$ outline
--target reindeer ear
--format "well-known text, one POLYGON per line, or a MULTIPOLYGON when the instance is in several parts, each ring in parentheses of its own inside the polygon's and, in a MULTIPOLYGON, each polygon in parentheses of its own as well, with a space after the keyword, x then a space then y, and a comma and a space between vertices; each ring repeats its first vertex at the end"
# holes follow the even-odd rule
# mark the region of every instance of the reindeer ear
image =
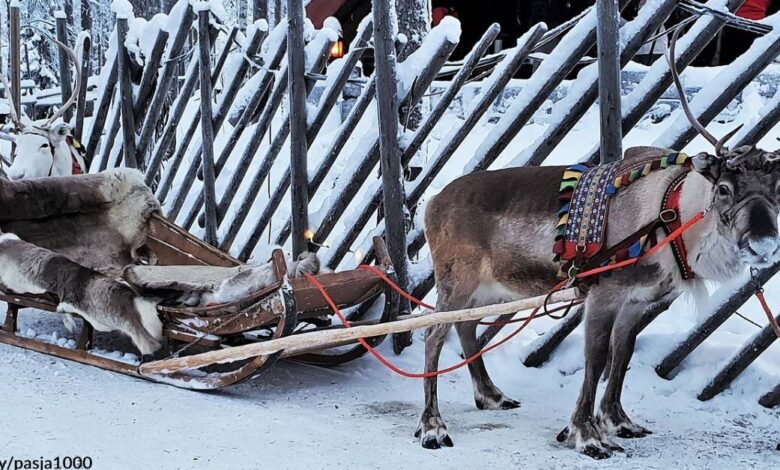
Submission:
POLYGON ((693 165, 694 170, 703 176, 713 184, 719 179, 723 162, 723 160, 716 156, 703 152, 694 156, 691 161, 693 165))
POLYGON ((70 132, 69 124, 63 123, 59 123, 51 128, 50 134, 52 139, 53 143, 58 144, 64 140, 70 132))

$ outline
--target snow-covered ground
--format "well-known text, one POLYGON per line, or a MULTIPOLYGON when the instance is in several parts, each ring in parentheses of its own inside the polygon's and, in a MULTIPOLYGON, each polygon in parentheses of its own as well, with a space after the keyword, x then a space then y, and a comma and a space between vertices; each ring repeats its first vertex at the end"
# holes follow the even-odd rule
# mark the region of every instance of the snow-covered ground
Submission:
MULTIPOLYGON (((173 468, 305 468, 481 468, 752 469, 780 469, 780 411, 759 407, 757 399, 780 382, 780 343, 769 348, 727 391, 709 402, 699 402, 695 395, 758 328, 735 316, 691 355, 671 382, 658 377, 652 369, 700 319, 692 306, 682 300, 656 320, 639 338, 624 394, 624 406, 635 419, 656 433, 641 440, 619 442, 627 450, 606 462, 596 462, 557 443, 554 436, 568 423, 583 375, 582 331, 571 334, 544 367, 527 370, 521 362, 531 342, 552 326, 551 320, 537 320, 513 342, 486 357, 488 368, 503 391, 524 403, 520 410, 479 412, 474 406, 468 373, 460 370, 439 380, 440 407, 456 447, 435 451, 423 450, 413 435, 422 406, 422 383, 392 375, 370 357, 330 370, 283 361, 256 380, 219 393, 197 393, 159 385, 3 345, 0 354, 0 469, 7 458, 91 456, 96 469, 173 468)), ((317 221, 355 162, 374 138, 376 111, 372 104, 310 206, 313 222, 317 221)), ((428 197, 462 172, 482 142, 490 138, 501 115, 513 103, 504 103, 484 118, 434 182, 428 197)), ((545 164, 572 163, 587 155, 598 143, 598 113, 594 106, 553 152, 545 164)), ((761 84, 755 82, 746 88, 739 103, 731 106, 709 129, 716 135, 756 119, 768 100, 759 93, 761 84)), ((549 101, 501 154, 492 167, 506 166, 545 132, 554 116, 549 101)), ((679 111, 661 103, 657 114, 667 114, 663 120, 645 118, 626 137, 626 147, 658 142, 675 127, 679 111)), ((462 117, 453 112, 442 119, 415 161, 424 166, 462 117)), ((48 314, 26 314, 20 327, 27 334, 52 333, 67 338, 60 323, 48 314)), ((310 168, 314 168, 326 151, 339 125, 335 111, 310 149, 310 168)), ((393 361, 409 370, 420 371, 423 364, 422 332, 416 332, 414 345, 393 361)), ((372 174, 331 236, 336 240, 367 193, 380 183, 372 174)), ((718 69, 685 71, 686 86, 716 83, 718 69)), ((442 355, 441 366, 460 361, 457 339, 451 338, 442 355)), ((217 184, 218 192, 224 189, 241 151, 235 151, 217 184)), ((740 312, 760 324, 767 322, 753 300, 740 312)), ((769 302, 780 310, 780 280, 767 287, 769 302)), ((270 174, 269 187, 277 184, 287 165, 281 158, 270 174)), ((249 220, 258 215, 267 200, 264 190, 256 199, 249 220)), ((776 148, 777 127, 760 142, 767 150, 776 148)), ((272 226, 279 231, 287 217, 286 200, 272 226)), ((691 154, 709 147, 700 137, 685 149, 691 154)), ((424 250, 412 273, 425 272, 427 254, 424 250)), ((226 141, 231 129, 226 125, 217 135, 217 148, 226 141)), ((189 122, 198 104, 194 98, 182 122, 189 122)), ((254 253, 263 260, 272 247, 262 244, 254 253)), ((247 131, 236 147, 242 150, 252 133, 247 131)), ((196 182, 184 211, 190 206, 200 183, 196 182)), ((248 236, 246 227, 238 236, 237 246, 248 236)), ((265 138, 257 155, 262 156, 269 145, 265 138)), ((278 130, 282 113, 278 113, 272 127, 278 130)), ((392 358, 388 344, 381 349, 392 358)), ((359 263, 350 258, 342 266, 359 263)), ((249 171, 260 165, 256 158, 249 171)))
MULTIPOLYGON (((606 462, 595 461, 557 443, 554 436, 568 422, 582 377, 582 334, 579 329, 565 341, 549 363, 538 369, 526 369, 520 361, 530 342, 552 324, 541 319, 507 346, 486 356, 488 367, 500 388, 523 403, 520 409, 509 411, 479 411, 474 407, 469 376, 465 370, 440 378, 439 391, 442 412, 452 434, 456 447, 433 451, 423 449, 413 435, 422 404, 422 383, 393 375, 369 356, 332 370, 282 361, 256 380, 218 393, 197 393, 148 382, 0 344, 0 459, 90 455, 96 469, 173 468, 289 469, 350 468, 480 468, 749 469, 776 469, 780 464, 780 410, 767 410, 757 404, 758 397, 776 385, 780 378, 780 344, 769 349, 725 393, 708 402, 699 402, 694 396, 756 328, 738 317, 730 320, 686 361, 673 381, 657 377, 652 368, 683 336, 695 320, 694 308, 683 302, 663 315, 640 336, 623 398, 628 412, 656 433, 643 439, 619 442, 627 450, 606 462)), ((420 370, 423 361, 422 334, 417 332, 413 346, 393 361, 409 370, 420 370)), ((21 330, 48 331, 62 327, 45 315, 28 314, 21 330)), ((457 339, 452 337, 443 351, 441 365, 460 361, 457 339)), ((762 316, 752 303, 742 313, 761 323, 762 316)), ((780 296, 772 295, 772 303, 780 307, 780 296)), ((382 345, 385 354, 392 357, 388 343, 382 345)))

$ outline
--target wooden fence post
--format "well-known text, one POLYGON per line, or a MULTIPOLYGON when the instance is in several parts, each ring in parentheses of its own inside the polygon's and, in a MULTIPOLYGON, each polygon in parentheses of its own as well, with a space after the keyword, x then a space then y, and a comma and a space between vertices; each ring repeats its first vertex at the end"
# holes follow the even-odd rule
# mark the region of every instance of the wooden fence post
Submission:
MULTIPOLYGON (((60 90, 61 94, 61 103, 64 104, 68 99, 72 92, 71 77, 71 73, 68 54, 60 48, 59 53, 60 90)), ((64 11, 55 11, 56 31, 57 39, 64 44, 69 45, 67 30, 67 17, 64 11)), ((73 116, 71 107, 63 115, 63 122, 69 122, 73 116)))
MULTIPOLYGON (((87 35, 84 40, 83 44, 82 59, 82 63, 77 65, 81 67, 79 96, 77 97, 75 125, 73 135, 77 140, 81 141, 83 132, 83 127, 87 104, 86 99, 86 95, 88 86, 88 82, 91 71, 91 36, 87 35)), ((91 162, 91 156, 86 156, 85 164, 89 167, 91 162)))
POLYGON ((10 63, 10 82, 11 90, 6 90, 6 96, 8 96, 11 106, 14 106, 18 116, 22 116, 21 98, 20 39, 21 15, 19 2, 11 2, 9 11, 10 15, 10 23, 9 27, 10 41, 9 61, 10 63))
POLYGON ((303 32, 304 24, 304 14, 302 0, 288 0, 288 84, 290 132, 290 164, 292 183, 291 197, 292 201, 291 209, 293 230, 292 247, 293 258, 308 250, 308 241, 305 234, 309 229, 308 214, 308 179, 307 168, 306 103, 305 65, 303 32))
POLYGON ((121 111, 121 125, 122 129, 124 153, 123 154, 125 166, 132 168, 139 168, 138 161, 136 157, 135 124, 135 119, 133 113, 133 93, 130 73, 129 56, 125 44, 128 28, 128 18, 123 14, 117 14, 117 62, 119 86, 119 92, 121 111))
POLYGON ((621 99, 620 33, 620 10, 617 0, 598 0, 596 8, 598 13, 597 46, 599 72, 598 89, 599 87, 601 161, 605 163, 622 159, 621 99))
POLYGON ((206 231, 205 242, 215 246, 217 242, 216 206, 213 143, 214 137, 212 123, 212 92, 210 59, 211 47, 209 33, 209 23, 211 11, 210 5, 205 2, 198 4, 199 27, 198 32, 199 56, 200 96, 200 108, 202 140, 202 156, 204 175, 203 193, 205 202, 206 220, 206 231))
MULTIPOLYGON (((398 138, 398 117, 399 103, 397 91, 396 58, 394 43, 394 37, 396 25, 389 9, 389 2, 382 0, 372 0, 376 65, 377 101, 377 117, 379 125, 380 147, 380 158, 386 231, 386 239, 389 254, 397 274, 399 285, 404 289, 408 289, 408 272, 406 246, 405 196, 402 177, 401 156, 398 138)), ((399 314, 409 314, 408 301, 402 301, 399 310, 399 314)), ((395 351, 400 352, 406 344, 399 344, 394 340, 395 351)), ((407 335, 404 342, 408 343, 412 338, 407 335)))
POLYGON ((116 84, 118 75, 116 62, 118 56, 114 55, 107 60, 103 67, 107 72, 105 84, 105 88, 99 91, 99 97, 94 104, 94 109, 92 119, 92 124, 88 141, 86 147, 86 154, 94 158, 105 124, 107 115, 110 107, 116 84))

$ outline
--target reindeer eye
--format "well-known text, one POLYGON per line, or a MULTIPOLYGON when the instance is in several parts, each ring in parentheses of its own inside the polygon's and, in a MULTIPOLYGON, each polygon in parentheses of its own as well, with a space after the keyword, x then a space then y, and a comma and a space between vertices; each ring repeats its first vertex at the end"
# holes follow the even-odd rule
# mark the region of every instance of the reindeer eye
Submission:
POLYGON ((47 143, 43 144, 42 143, 41 148, 49 148, 49 144, 47 143))
POLYGON ((725 197, 731 195, 731 190, 728 185, 724 184, 719 184, 718 187, 718 194, 725 197))

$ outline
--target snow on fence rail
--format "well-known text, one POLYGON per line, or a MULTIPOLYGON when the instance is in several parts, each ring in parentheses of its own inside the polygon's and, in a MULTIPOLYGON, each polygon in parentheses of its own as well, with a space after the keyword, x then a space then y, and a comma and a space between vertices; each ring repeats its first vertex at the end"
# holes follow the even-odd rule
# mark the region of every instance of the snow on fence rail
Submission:
MULTIPOLYGON (((374 24, 369 17, 361 23, 349 54, 328 64, 330 48, 338 38, 338 27, 330 19, 319 31, 295 18, 277 23, 271 31, 262 19, 243 31, 223 27, 217 11, 202 2, 194 9, 188 0, 180 0, 162 22, 120 17, 99 78, 94 111, 83 133, 92 172, 119 165, 140 167, 163 204, 167 216, 242 260, 267 257, 275 244, 320 251, 328 268, 349 268, 372 259, 370 240, 390 223, 397 237, 415 220, 416 228, 387 242, 404 247, 409 257, 424 257, 410 266, 407 287, 421 299, 433 288, 433 272, 426 254, 419 207, 443 179, 499 166, 542 164, 598 99, 597 63, 582 69, 562 99, 550 99, 596 42, 597 14, 594 8, 554 31, 538 24, 519 39, 516 47, 494 56, 485 56, 500 30, 497 24, 490 26, 463 61, 448 66, 448 59, 460 40, 458 20, 446 17, 403 62, 390 61, 397 79, 390 90, 384 76, 355 79, 354 71, 366 49, 388 42, 386 37, 373 38, 374 24), (394 182, 379 178, 380 163, 386 165, 378 122, 385 128, 401 127, 396 158, 404 169, 416 160, 420 172, 408 172, 409 183, 391 188, 389 200, 383 191, 394 182), (448 109, 478 72, 480 89, 425 162, 418 156, 434 139, 448 109), (531 61, 536 65, 496 124, 480 134, 494 102, 502 97, 521 64, 531 61), (406 129, 406 114, 427 96, 436 77, 451 76, 450 82, 436 84, 436 100, 415 129, 406 129), (510 146, 539 110, 550 106, 549 125, 539 138, 510 146), (465 141, 477 142, 474 153, 454 171, 442 171, 465 141), (347 84, 362 88, 343 119, 336 105, 347 84), (368 110, 387 105, 388 92, 395 93, 401 116, 376 115, 368 110), (144 60, 138 84, 131 82, 129 59, 144 60), (548 55, 531 57, 540 44, 559 41, 548 55), (408 221, 398 212, 384 206, 389 203, 408 206, 408 221), (297 94, 288 107, 289 90, 297 94), (324 83, 313 92, 320 78, 324 83)), ((711 121, 780 53, 780 13, 764 22, 773 29, 754 42, 751 49, 697 93, 691 107, 705 125, 711 121)), ((720 292, 716 303, 690 335, 658 364, 657 373, 666 378, 751 295, 751 286, 746 283, 734 292, 720 292)), ((620 121, 624 135, 629 133, 669 88, 673 79, 662 57, 644 72, 639 83, 624 97, 620 121)), ((620 63, 623 68, 679 5, 677 0, 649 0, 636 18, 621 27, 620 63)), ((699 395, 704 400, 720 392, 775 340, 766 328, 750 339, 699 395)), ((726 23, 727 18, 705 14, 696 18, 679 40, 676 62, 680 70, 689 65, 726 23)), ((540 338, 524 360, 526 366, 541 366, 581 321, 582 309, 576 308, 554 328, 540 338)), ((738 136, 739 144, 759 141, 780 119, 780 92, 776 92, 738 136)), ((695 138, 690 124, 680 115, 654 145, 683 148, 695 138)), ((709 0, 709 8, 736 10, 743 0, 709 0)), ((571 155, 571 159, 598 161, 598 149, 571 155)), ((760 399, 765 406, 776 406, 779 394, 775 388, 760 399)), ((780 268, 776 266, 759 272, 758 281, 765 284, 780 268)), ((487 344, 501 328, 487 328, 480 341, 487 344)), ((644 327, 666 309, 646 313, 644 327)), ((370 309, 361 307, 354 315, 360 316, 370 309)), ((396 350, 402 350, 404 342, 397 338, 396 350)), ((381 57, 378 70, 388 66, 381 57)), ((398 39, 396 49, 406 46, 398 39)))

